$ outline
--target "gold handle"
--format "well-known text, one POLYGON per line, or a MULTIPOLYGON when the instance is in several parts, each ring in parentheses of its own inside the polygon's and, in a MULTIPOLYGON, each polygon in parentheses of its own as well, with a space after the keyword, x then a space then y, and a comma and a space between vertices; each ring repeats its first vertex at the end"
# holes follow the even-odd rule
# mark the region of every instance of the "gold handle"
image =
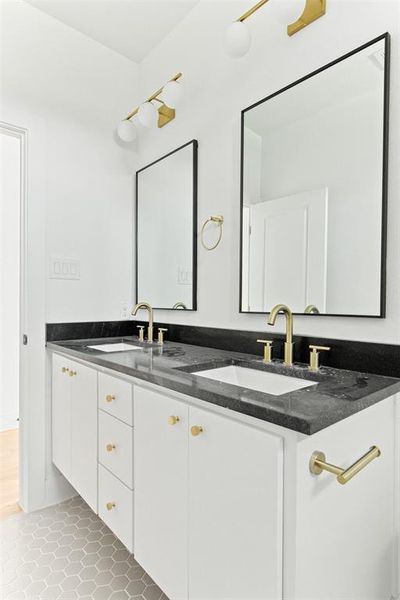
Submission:
POLYGON ((165 328, 159 328, 158 331, 158 343, 159 345, 163 345, 164 341, 164 332, 166 332, 169 330, 165 328))
POLYGON ((115 450, 116 446, 113 444, 107 444, 106 447, 107 452, 113 452, 111 451, 115 450))
POLYGON ((110 511, 116 507, 116 503, 114 502, 108 502, 106 505, 107 510, 110 511))
POLYGON ((173 425, 177 424, 180 420, 181 419, 177 416, 172 416, 172 415, 168 417, 168 423, 169 425, 173 425))
POLYGON ((309 464, 310 472, 316 475, 321 474, 324 470, 329 472, 335 474, 338 482, 343 485, 349 481, 363 469, 373 460, 381 455, 380 449, 376 446, 372 446, 368 452, 347 469, 343 469, 341 468, 326 462, 325 453, 318 451, 313 452, 309 464))
POLYGON ((115 395, 108 394, 106 397, 106 401, 109 402, 113 402, 111 401, 115 400, 115 395))
POLYGON ((191 432, 192 436, 196 436, 200 435, 203 431, 203 428, 200 426, 199 426, 196 425, 191 427, 191 432))
POLYGON ((257 339, 258 344, 259 343, 263 343, 264 345, 264 354, 263 358, 264 362, 268 363, 272 362, 272 340, 257 339))
POLYGON ((69 376, 72 377, 77 375, 77 372, 75 371, 69 370, 69 376))
POLYGON ((62 367, 62 373, 67 373, 69 372, 69 368, 65 367, 62 367))
POLYGON ((310 345, 309 348, 311 350, 310 355, 310 359, 309 370, 312 371, 318 371, 319 369, 319 352, 322 351, 328 351, 332 348, 324 346, 310 345))

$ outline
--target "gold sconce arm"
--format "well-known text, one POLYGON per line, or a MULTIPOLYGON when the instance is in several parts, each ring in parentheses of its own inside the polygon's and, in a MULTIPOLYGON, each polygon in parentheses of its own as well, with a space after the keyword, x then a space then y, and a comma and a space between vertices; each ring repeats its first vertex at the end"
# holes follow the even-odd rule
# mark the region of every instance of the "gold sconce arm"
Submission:
MULTIPOLYGON (((158 97, 162 92, 164 88, 161 88, 157 90, 157 91, 147 98, 145 102, 150 102, 154 100, 159 100, 158 97)), ((139 106, 129 113, 125 119, 125 120, 129 120, 135 115, 136 115, 139 109, 139 106)), ((176 81, 182 77, 182 73, 178 72, 173 78, 168 81, 176 81)), ((160 102, 162 102, 161 99, 160 102)))
POLYGON ((259 2, 247 11, 237 19, 237 21, 242 22, 244 21, 254 13, 260 8, 268 2, 268 0, 260 0, 259 2))
POLYGON ((309 464, 310 472, 315 475, 320 475, 323 471, 327 471, 335 475, 339 483, 343 485, 347 483, 373 460, 381 455, 380 449, 376 446, 372 446, 369 451, 365 454, 348 468, 343 469, 327 462, 326 461, 325 453, 318 451, 313 452, 309 464))

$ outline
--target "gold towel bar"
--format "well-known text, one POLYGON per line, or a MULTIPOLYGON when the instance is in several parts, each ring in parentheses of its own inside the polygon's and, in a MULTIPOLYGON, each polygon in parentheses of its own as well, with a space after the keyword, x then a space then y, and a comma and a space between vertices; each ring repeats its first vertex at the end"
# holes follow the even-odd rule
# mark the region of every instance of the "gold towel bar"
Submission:
POLYGON ((376 446, 372 446, 368 452, 347 469, 343 469, 341 468, 326 462, 326 458, 324 453, 320 451, 314 451, 310 459, 309 467, 311 472, 315 475, 321 474, 324 470, 334 474, 337 476, 337 481, 341 484, 345 484, 363 469, 373 460, 381 455, 380 449, 376 446))

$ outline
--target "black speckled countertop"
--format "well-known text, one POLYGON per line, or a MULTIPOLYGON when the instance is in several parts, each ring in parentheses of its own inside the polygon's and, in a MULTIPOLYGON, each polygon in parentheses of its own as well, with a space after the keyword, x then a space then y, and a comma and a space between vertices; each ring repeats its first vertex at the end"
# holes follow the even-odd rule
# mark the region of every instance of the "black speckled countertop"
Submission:
POLYGON ((322 367, 317 373, 311 373, 305 364, 295 364, 290 369, 277 360, 267 365, 257 356, 166 341, 162 347, 155 344, 141 344, 133 337, 52 342, 47 344, 48 349, 143 380, 168 389, 308 435, 315 433, 372 405, 400 391, 400 379, 371 374, 322 367), (237 365, 309 380, 318 384, 280 395, 273 395, 197 376, 195 372, 229 365, 237 365), (92 349, 87 346, 121 341, 139 346, 141 350, 107 353, 92 349))

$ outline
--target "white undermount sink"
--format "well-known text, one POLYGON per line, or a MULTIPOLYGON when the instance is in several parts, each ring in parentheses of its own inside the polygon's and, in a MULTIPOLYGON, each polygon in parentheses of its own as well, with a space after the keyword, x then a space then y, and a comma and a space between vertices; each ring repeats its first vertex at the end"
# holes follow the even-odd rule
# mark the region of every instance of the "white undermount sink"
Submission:
POLYGON ((199 376, 234 385, 274 395, 280 395, 300 389, 318 384, 312 381, 254 369, 239 366, 231 365, 228 366, 193 373, 199 376))
POLYGON ((117 352, 137 350, 141 350, 143 348, 122 342, 114 343, 94 345, 90 345, 87 347, 95 350, 108 353, 113 352, 117 352))

